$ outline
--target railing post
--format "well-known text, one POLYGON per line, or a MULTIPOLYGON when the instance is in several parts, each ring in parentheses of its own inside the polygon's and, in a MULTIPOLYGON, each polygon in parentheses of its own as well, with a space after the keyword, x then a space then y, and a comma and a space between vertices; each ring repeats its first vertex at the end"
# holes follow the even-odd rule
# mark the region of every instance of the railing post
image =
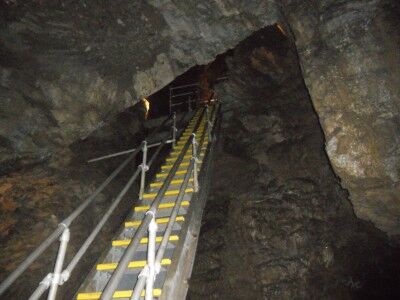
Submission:
POLYGON ((144 141, 142 150, 143 154, 142 164, 140 165, 141 171, 140 188, 139 195, 139 199, 143 199, 144 192, 145 186, 145 181, 146 171, 148 170, 147 161, 147 151, 148 153, 147 141, 144 141))
POLYGON ((188 111, 190 112, 192 110, 191 103, 191 97, 189 94, 188 99, 188 111))
POLYGON ((153 298, 153 290, 156 272, 155 274, 155 255, 156 241, 157 225, 154 212, 151 211, 147 212, 152 214, 152 219, 149 225, 149 229, 148 230, 149 234, 148 247, 148 258, 147 256, 148 272, 146 282, 146 287, 145 300, 152 300, 153 298))
POLYGON ((169 112, 171 115, 172 111, 172 90, 170 86, 169 91, 169 112))
POLYGON ((193 178, 194 190, 196 192, 200 191, 199 190, 198 175, 198 170, 197 165, 198 161, 197 152, 197 147, 196 136, 193 132, 192 137, 192 160, 194 160, 193 178))
POLYGON ((173 115, 173 119, 172 134, 172 140, 173 142, 172 143, 174 147, 176 144, 176 136, 177 132, 176 123, 176 114, 174 111, 173 115))
POLYGON ((60 246, 58 252, 57 258, 53 274, 49 293, 47 299, 50 300, 54 300, 56 297, 57 290, 59 285, 62 284, 62 277, 61 275, 64 261, 66 253, 67 247, 70 237, 70 231, 68 227, 66 226, 60 238, 60 246))
POLYGON ((207 133, 209 142, 211 142, 211 129, 212 125, 210 120, 209 111, 209 107, 210 106, 206 105, 206 113, 207 129, 207 133))

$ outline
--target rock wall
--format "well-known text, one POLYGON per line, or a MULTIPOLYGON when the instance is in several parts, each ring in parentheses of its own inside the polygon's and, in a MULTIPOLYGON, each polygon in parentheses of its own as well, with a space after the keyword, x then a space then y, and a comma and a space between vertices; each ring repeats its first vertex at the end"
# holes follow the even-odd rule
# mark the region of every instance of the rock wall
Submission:
POLYGON ((233 56, 227 58, 229 69, 227 82, 216 88, 223 107, 223 119, 212 187, 205 212, 193 274, 190 284, 189 299, 331 299, 395 298, 400 294, 394 279, 397 267, 390 263, 398 255, 388 245, 383 234, 372 226, 358 220, 353 213, 345 191, 340 187, 324 150, 324 137, 306 87, 303 81, 294 45, 274 26, 259 31, 235 48, 233 56))
POLYGON ((290 1, 284 1, 283 9, 294 35, 303 71, 303 75, 326 137, 326 149, 331 163, 343 186, 349 190, 354 209, 358 217, 371 221, 380 229, 392 235, 400 234, 400 197, 399 178, 400 162, 399 121, 400 85, 400 33, 397 26, 400 15, 399 1, 334 1, 330 0, 318 1, 290 1))
POLYGON ((3 173, 17 166, 43 161, 57 151, 84 137, 108 121, 110 117, 135 103, 138 98, 152 93, 192 66, 209 62, 218 54, 234 47, 242 40, 257 30, 279 21, 286 25, 287 33, 293 35, 298 51, 304 78, 326 138, 326 149, 331 163, 343 186, 348 189, 354 209, 359 217, 371 221, 379 228, 394 236, 400 231, 399 214, 399 135, 398 122, 400 42, 397 24, 400 8, 396 0, 358 0, 344 1, 328 0, 240 1, 236 0, 198 1, 151 0, 146 2, 117 0, 110 5, 98 0, 93 1, 37 0, 23 1, 2 1, 0 39, 0 90, 2 123, 0 127, 0 169, 3 173))
POLYGON ((55 151, 89 135, 92 131, 101 126, 117 113, 136 103, 139 98, 153 93, 195 64, 203 64, 213 60, 215 56, 234 46, 256 29, 273 22, 275 11, 268 2, 251 1, 238 5, 233 2, 211 1, 114 1, 112 5, 98 0, 93 1, 37 0, 23 1, 1 1, 0 30, 0 93, 2 122, 0 126, 0 169, 4 172, 17 166, 39 162, 50 157, 55 151))

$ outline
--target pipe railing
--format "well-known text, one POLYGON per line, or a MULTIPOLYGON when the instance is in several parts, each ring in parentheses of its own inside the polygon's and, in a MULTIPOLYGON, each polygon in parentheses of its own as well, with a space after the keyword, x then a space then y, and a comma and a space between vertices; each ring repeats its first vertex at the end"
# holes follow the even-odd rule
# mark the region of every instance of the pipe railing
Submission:
MULTIPOLYGON (((53 273, 47 274, 29 299, 34 300, 38 299, 50 288, 47 299, 55 299, 58 287, 63 284, 69 279, 70 275, 86 252, 136 179, 141 173, 140 190, 140 196, 143 196, 146 172, 152 165, 162 149, 170 140, 165 140, 156 144, 157 148, 147 165, 147 151, 149 147, 145 139, 138 148, 134 149, 131 153, 96 190, 93 194, 89 197, 66 218, 59 225, 47 239, 29 255, 26 260, 0 284, 0 296, 4 293, 15 281, 56 239, 60 237, 60 244, 53 273), (92 231, 63 272, 63 267, 68 244, 70 237, 70 225, 94 200, 97 195, 133 160, 141 150, 143 154, 143 161, 111 204, 97 225, 92 231)), ((136 232, 102 294, 101 299, 110 299, 129 263, 131 255, 136 251, 140 240, 148 229, 149 233, 149 240, 148 263, 139 277, 136 287, 132 294, 132 299, 138 299, 143 288, 146 283, 146 300, 152 299, 152 292, 155 279, 160 270, 160 264, 163 256, 182 200, 191 175, 193 173, 196 193, 198 191, 197 167, 199 156, 197 149, 201 149, 205 136, 205 131, 209 132, 212 123, 209 119, 208 108, 205 108, 197 121, 194 130, 196 131, 204 117, 208 118, 199 144, 197 144, 195 133, 187 141, 165 180, 139 228, 136 232), (190 145, 193 147, 191 162, 182 184, 162 241, 156 256, 155 254, 155 239, 157 228, 155 221, 158 206, 169 186, 190 145)), ((173 115, 172 140, 176 140, 176 116, 173 115)))
POLYGON ((191 111, 199 100, 199 85, 197 84, 187 84, 189 85, 185 85, 170 87, 169 90, 169 110, 171 114, 173 111, 173 107, 177 106, 186 105, 188 106, 188 110, 191 111))
MULTIPOLYGON (((148 258, 147 263, 140 273, 132 293, 130 300, 140 300, 142 290, 146 287, 145 294, 145 300, 153 300, 153 286, 157 276, 161 269, 161 262, 164 256, 175 221, 185 194, 185 191, 189 183, 190 178, 193 173, 194 190, 197 194, 199 190, 198 169, 197 165, 201 151, 196 151, 202 148, 206 134, 209 136, 212 130, 217 110, 214 111, 214 117, 210 121, 208 107, 206 107, 206 124, 199 143, 196 140, 196 136, 193 132, 191 141, 192 147, 192 158, 182 183, 168 222, 165 231, 155 259, 154 260, 155 251, 152 245, 155 244, 155 236, 153 232, 157 227, 153 223, 155 219, 155 215, 153 213, 153 218, 149 226, 149 235, 148 258)), ((185 153, 183 150, 182 152, 183 156, 185 153)))
MULTIPOLYGON (((69 278, 71 273, 97 236, 140 173, 142 174, 141 181, 141 187, 145 185, 145 172, 153 163, 160 152, 163 146, 171 140, 167 140, 151 145, 153 147, 158 146, 147 165, 147 149, 149 148, 145 139, 138 148, 129 150, 131 154, 119 165, 93 193, 66 218, 62 221, 54 231, 0 284, 0 296, 4 294, 7 290, 33 263, 40 256, 59 238, 60 244, 53 273, 47 274, 38 287, 32 294, 29 299, 31 300, 38 299, 50 288, 47 298, 53 300, 56 296, 58 287, 66 282, 69 278), (63 267, 70 235, 70 226, 72 222, 78 218, 81 214, 95 199, 104 189, 136 156, 141 151, 143 151, 143 162, 130 178, 119 194, 114 200, 105 213, 102 218, 87 238, 63 272, 63 267)), ((173 134, 172 139, 176 139, 176 118, 174 114, 173 119, 173 134)), ((152 132, 150 136, 157 132, 159 128, 165 125, 169 118, 168 118, 157 128, 152 132)))
MULTIPOLYGON (((135 233, 121 258, 116 268, 112 274, 101 295, 100 300, 108 300, 112 299, 114 293, 128 266, 131 259, 138 248, 140 241, 148 230, 150 224, 157 213, 158 207, 162 200, 166 191, 168 190, 169 186, 183 159, 185 154, 192 143, 193 136, 188 139, 179 155, 168 174, 146 214, 135 233)), ((193 131, 196 131, 199 126, 204 115, 204 109, 201 116, 197 121, 193 131)), ((149 267, 147 267, 145 272, 147 272, 146 277, 148 277, 150 273, 149 267)))
MULTIPOLYGON (((200 94, 200 83, 189 84, 169 87, 169 109, 171 114, 174 106, 188 105, 188 110, 192 109, 192 103, 196 104, 199 100, 200 94)), ((227 79, 227 76, 221 76, 216 79, 213 83, 218 83, 227 79)))
MULTIPOLYGON (((119 156, 128 154, 133 152, 137 149, 135 148, 131 149, 130 149, 98 157, 91 159, 87 161, 88 163, 95 162, 119 156)), ((176 138, 176 137, 179 133, 179 132, 184 130, 184 127, 179 130, 177 129, 177 125, 176 114, 174 113, 170 116, 172 116, 173 124, 172 122, 171 130, 172 132, 176 131, 172 135, 172 139, 164 141, 167 144, 171 143, 174 145, 176 138)), ((147 145, 148 150, 149 149, 160 145, 163 142, 157 142, 147 145)), ((162 128, 165 124, 170 118, 170 117, 165 120, 164 121, 158 128, 162 128)), ((158 131, 153 131, 149 136, 153 136, 158 131)), ((148 136, 147 140, 150 138, 148 136)), ((190 116, 190 111, 189 114, 190 116)))

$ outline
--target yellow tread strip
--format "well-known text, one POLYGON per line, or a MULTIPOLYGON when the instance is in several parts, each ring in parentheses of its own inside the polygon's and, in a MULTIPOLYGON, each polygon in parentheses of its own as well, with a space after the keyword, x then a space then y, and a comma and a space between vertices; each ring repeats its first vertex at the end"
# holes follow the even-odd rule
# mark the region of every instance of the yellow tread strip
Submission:
MULTIPOLYGON (((130 244, 131 240, 132 239, 128 239, 124 240, 113 240, 112 242, 112 246, 117 247, 123 246, 127 246, 130 244)), ((179 236, 175 235, 171 235, 168 240, 169 241, 177 241, 179 240, 179 236)), ((148 239, 149 238, 145 237, 140 240, 140 244, 146 244, 148 243, 148 239)), ((162 241, 163 237, 164 236, 159 236, 157 237, 156 238, 156 243, 160 243, 162 241)))
MULTIPOLYGON (((126 227, 124 228, 136 227, 141 226, 139 225, 143 222, 140 220, 138 221, 126 221, 124 225, 126 227)), ((169 222, 170 218, 166 217, 167 218, 160 218, 156 219, 156 223, 159 224, 165 224, 169 222)), ((185 220, 183 216, 178 216, 177 218, 176 216, 175 222, 182 222, 185 220)))
MULTIPOLYGON (((181 146, 185 144, 186 144, 187 140, 183 141, 182 142, 180 141, 175 145, 180 146, 181 146)), ((208 138, 206 138, 205 137, 204 142, 207 142, 208 144, 208 138)))
MULTIPOLYGON (((143 195, 143 199, 147 200, 151 200, 155 198, 157 195, 157 193, 148 193, 143 195)), ((179 194, 180 190, 170 190, 165 192, 164 196, 174 196, 179 194)), ((191 193, 193 192, 193 188, 187 188, 186 190, 185 188, 185 193, 191 193)))
MULTIPOLYGON (((150 184, 150 188, 152 188, 161 187, 163 183, 163 182, 154 182, 150 184)), ((183 179, 175 179, 177 180, 172 180, 170 184, 172 185, 176 185, 181 184, 183 183, 183 179)), ((193 178, 191 178, 190 177, 189 182, 193 182, 193 178)))
MULTIPOLYGON (((163 170, 170 169, 173 167, 173 164, 168 164, 161 166, 162 171, 163 170)), ((180 167, 188 167, 190 163, 188 162, 181 162, 179 166, 180 167)))
MULTIPOLYGON (((166 162, 174 162, 178 159, 175 157, 170 157, 166 159, 166 162)), ((192 157, 192 155, 186 155, 182 158, 187 159, 191 159, 192 157)), ((204 152, 203 154, 202 152, 200 156, 204 156, 204 152)))
MULTIPOLYGON (((119 263, 102 263, 104 264, 99 264, 95 267, 98 271, 102 271, 113 270, 117 268, 118 264, 119 263)), ((131 261, 128 266, 128 268, 144 268, 147 262, 146 260, 141 260, 139 261, 131 261)), ((162 259, 161 261, 161 265, 170 265, 171 263, 171 259, 162 259)))
MULTIPOLYGON (((172 148, 175 150, 182 150, 184 147, 184 145, 176 145, 176 146, 172 148)), ((203 144, 203 146, 208 144, 208 141, 204 141, 203 144)))
MULTIPOLYGON (((175 203, 176 202, 169 202, 165 203, 161 203, 158 208, 159 209, 166 209, 174 207, 175 203)), ((143 206, 139 206, 134 208, 135 213, 136 212, 141 212, 146 211, 151 207, 147 205, 143 206)), ((186 200, 181 202, 181 206, 189 206, 190 202, 186 200)))
MULTIPOLYGON (((182 149, 179 150, 175 151, 172 151, 169 156, 172 157, 178 158, 177 157, 182 151, 182 149)), ((192 153, 192 148, 190 148, 185 152, 188 153, 192 153)), ((205 150, 206 146, 204 143, 203 146, 202 150, 205 150)), ((174 150, 176 149, 175 147, 174 150)))
MULTIPOLYGON (((179 137, 180 139, 183 138, 188 138, 192 135, 193 131, 189 131, 187 132, 183 132, 181 136, 179 137)), ((195 134, 198 135, 203 134, 204 132, 204 130, 200 131, 196 131, 195 134)))
MULTIPOLYGON (((167 177, 168 173, 159 173, 155 176, 158 178, 162 178, 167 177)), ((182 171, 178 171, 174 174, 177 175, 183 175, 187 173, 187 170, 180 170, 182 171)))
MULTIPOLYGON (((79 293, 77 296, 77 300, 95 300, 100 299, 102 292, 93 292, 91 293, 79 293)), ((113 295, 114 300, 115 299, 122 298, 130 298, 132 294, 133 290, 124 290, 120 291, 115 291, 113 295)), ((157 297, 161 296, 162 289, 153 289, 153 297, 157 297)), ((145 291, 143 290, 141 294, 141 298, 145 296, 145 291)))

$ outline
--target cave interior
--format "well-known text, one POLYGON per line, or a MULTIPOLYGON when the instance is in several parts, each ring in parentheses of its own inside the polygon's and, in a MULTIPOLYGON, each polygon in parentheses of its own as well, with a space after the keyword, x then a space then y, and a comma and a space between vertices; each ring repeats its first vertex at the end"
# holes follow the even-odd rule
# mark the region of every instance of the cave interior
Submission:
MULTIPOLYGON (((357 36, 366 35, 364 39, 351 40, 352 33, 329 37, 329 41, 350 39, 356 50, 333 49, 326 40, 311 37, 311 29, 297 24, 297 17, 305 12, 293 1, 288 0, 286 18, 233 34, 235 39, 211 50, 200 42, 176 48, 177 66, 173 73, 162 55, 154 56, 167 34, 160 30, 170 15, 177 18, 186 6, 173 7, 158 1, 151 1, 154 8, 142 2, 130 11, 121 0, 121 6, 89 1, 28 1, 24 4, 11 0, 2 2, 2 27, 0 37, 0 209, 0 282, 122 161, 120 157, 89 165, 87 159, 135 147, 170 113, 169 100, 170 87, 198 83, 199 103, 203 94, 213 92, 221 106, 221 121, 209 194, 203 217, 194 267, 189 283, 188 299, 396 299, 400 297, 400 264, 398 184, 398 115, 399 86, 394 75, 399 73, 399 48, 385 38, 377 39, 400 16, 398 4, 383 0, 373 20, 387 27, 372 28, 368 36, 346 15, 357 36), (361 66, 347 66, 355 56, 348 54, 365 48, 372 38, 376 48, 365 49, 373 58, 378 52, 388 58, 372 70, 386 74, 381 85, 388 88, 377 95, 368 84, 378 77, 368 69, 368 60, 362 60, 361 66), (127 54, 134 56, 140 42, 134 41, 124 44, 125 39, 135 39, 138 35, 147 38, 149 53, 140 50, 137 61, 127 60, 127 54), (132 17, 139 8, 142 13, 139 19, 147 25, 133 30, 136 24, 132 17), (381 98, 372 104, 359 102, 366 94, 381 98), (151 103, 147 115, 141 100, 144 96, 151 103), (79 39, 84 40, 90 34, 93 41, 83 48, 79 39), (76 12, 70 28, 66 19, 70 12, 76 12), (325 70, 330 67, 343 69, 335 75, 325 70), (361 74, 351 74, 349 69, 358 70, 361 74), (347 61, 340 61, 342 51, 347 61), (149 62, 152 67, 148 72, 145 67, 149 62)), ((71 299, 85 276, 120 225, 132 204, 132 195, 124 199, 78 270, 59 291, 59 299, 71 299)), ((111 199, 129 177, 129 172, 124 172, 99 197, 82 219, 72 227, 74 238, 67 253, 69 259, 99 219, 111 199)), ((49 249, 7 293, 8 299, 26 299, 52 267, 56 251, 56 247, 49 249)), ((349 4, 321 6, 318 11, 338 12, 331 19, 340 18, 343 8, 352 11, 349 4)), ((219 22, 213 19, 215 44, 224 43, 219 22)), ((227 19, 236 14, 235 8, 226 6, 221 11, 227 19)), ((184 116, 190 109, 185 104, 176 108, 177 116, 184 116)), ((184 31, 186 19, 182 24, 168 23, 169 27, 184 31)), ((393 43, 399 40, 398 28, 394 32, 393 43)), ((137 195, 138 189, 135 185, 128 193, 137 195)), ((140 156, 131 167, 139 167, 140 156)), ((309 9, 312 1, 303 1, 309 9)))

